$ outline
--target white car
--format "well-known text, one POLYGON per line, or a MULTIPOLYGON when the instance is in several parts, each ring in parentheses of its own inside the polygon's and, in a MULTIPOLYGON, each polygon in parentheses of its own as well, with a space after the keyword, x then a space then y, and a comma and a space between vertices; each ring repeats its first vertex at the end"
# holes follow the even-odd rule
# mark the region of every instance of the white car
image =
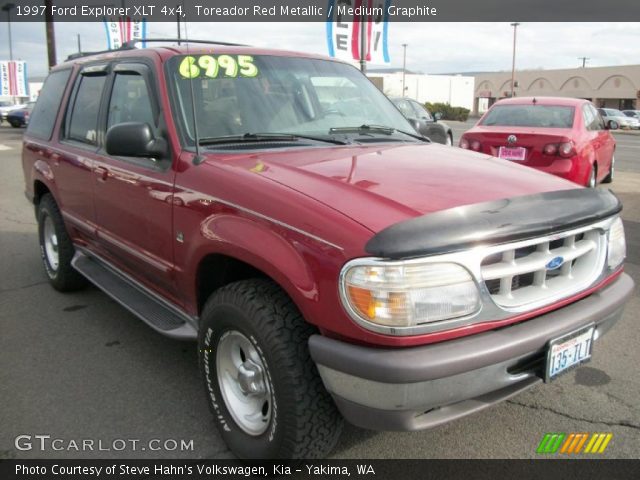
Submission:
POLYGON ((615 122, 619 128, 623 128, 640 129, 640 121, 636 118, 631 117, 627 116, 622 112, 620 110, 608 108, 599 108, 598 110, 607 125, 610 125, 610 122, 615 122))
POLYGON ((630 110, 622 110, 622 113, 628 117, 634 118, 640 121, 640 110, 634 110, 628 109, 630 110))
POLYGON ((27 104, 14 104, 9 101, 0 101, 0 123, 6 120, 7 114, 11 111, 16 109, 25 108, 27 104))

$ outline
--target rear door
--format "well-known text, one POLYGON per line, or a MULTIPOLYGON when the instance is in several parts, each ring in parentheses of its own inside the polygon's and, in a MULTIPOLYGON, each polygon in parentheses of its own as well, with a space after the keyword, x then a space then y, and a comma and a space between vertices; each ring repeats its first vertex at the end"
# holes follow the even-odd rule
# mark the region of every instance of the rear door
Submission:
MULTIPOLYGON (((170 158, 149 158, 115 157, 108 155, 102 145, 95 163, 94 185, 96 208, 96 220, 101 248, 110 261, 150 288, 178 304, 175 294, 173 252, 172 206, 175 176, 170 158)), ((122 61, 114 64, 110 79, 106 111, 103 117, 103 129, 106 133, 110 127, 127 122, 140 122, 149 124, 157 137, 162 135, 162 116, 154 75, 154 66, 144 61, 122 61)))

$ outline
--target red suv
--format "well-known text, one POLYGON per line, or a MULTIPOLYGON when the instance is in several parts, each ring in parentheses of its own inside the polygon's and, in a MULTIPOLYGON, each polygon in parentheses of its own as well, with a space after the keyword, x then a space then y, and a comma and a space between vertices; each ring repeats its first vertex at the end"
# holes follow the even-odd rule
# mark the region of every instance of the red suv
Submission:
POLYGON ((588 100, 553 97, 522 97, 502 100, 493 105, 483 116, 474 127, 463 134, 459 143, 461 148, 485 153, 500 158, 512 161, 556 175, 584 186, 595 187, 598 182, 609 183, 613 180, 615 159, 615 140, 597 109, 588 100))
POLYGON ((133 47, 74 59, 54 68, 46 80, 24 138, 23 161, 27 197, 35 206, 43 265, 52 286, 66 292, 92 282, 162 335, 198 342, 206 394, 220 433, 234 453, 242 458, 324 457, 336 443, 344 419, 371 429, 412 430, 429 428, 485 408, 543 381, 547 381, 588 360, 598 339, 619 319, 634 283, 623 271, 625 240, 618 199, 610 191, 583 188, 559 178, 484 155, 434 144, 417 134, 393 104, 352 65, 317 56, 229 45, 133 47))

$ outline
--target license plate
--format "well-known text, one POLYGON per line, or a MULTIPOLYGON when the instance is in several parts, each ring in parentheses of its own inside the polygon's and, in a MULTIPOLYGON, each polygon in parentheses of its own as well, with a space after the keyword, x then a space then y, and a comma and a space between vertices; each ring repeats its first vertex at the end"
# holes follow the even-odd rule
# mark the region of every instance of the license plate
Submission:
POLYGON ((566 372, 572 368, 590 360, 591 356, 595 326, 591 325, 558 338, 551 340, 548 348, 545 381, 549 381, 561 374, 566 372))
POLYGON ((517 161, 524 161, 526 157, 526 149, 523 147, 499 147, 498 157, 502 159, 517 161))

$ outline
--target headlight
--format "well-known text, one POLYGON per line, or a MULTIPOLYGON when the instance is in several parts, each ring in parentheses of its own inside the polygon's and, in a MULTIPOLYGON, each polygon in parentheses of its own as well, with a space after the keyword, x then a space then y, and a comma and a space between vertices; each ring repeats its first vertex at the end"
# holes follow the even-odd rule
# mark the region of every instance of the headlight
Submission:
POLYGON ((619 216, 612 224, 609 230, 608 245, 608 264, 609 268, 613 269, 621 265, 626 255, 626 243, 623 222, 619 216))
POLYGON ((372 259, 358 259, 346 264, 341 273, 341 296, 347 310, 354 319, 368 328, 378 326, 394 328, 409 327, 470 315, 478 311, 480 307, 479 293, 475 283, 469 272, 461 266, 453 263, 401 262, 388 262, 372 259))

